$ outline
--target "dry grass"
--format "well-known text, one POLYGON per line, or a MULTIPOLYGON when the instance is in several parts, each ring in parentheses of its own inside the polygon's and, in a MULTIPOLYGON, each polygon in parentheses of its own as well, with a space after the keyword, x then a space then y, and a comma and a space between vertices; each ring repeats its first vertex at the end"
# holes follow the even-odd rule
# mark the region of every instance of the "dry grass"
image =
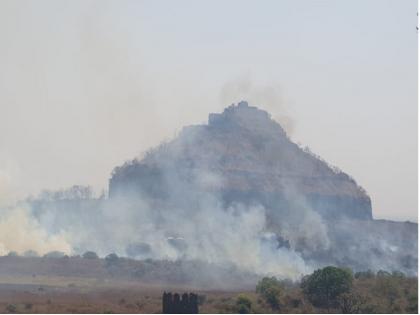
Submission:
MULTIPOLYGON (((279 297, 280 305, 279 309, 272 309, 263 298, 252 290, 236 291, 198 290, 194 288, 147 283, 136 280, 113 279, 101 279, 93 277, 37 276, 10 276, 2 275, 0 279, 0 313, 161 313, 161 297, 164 290, 175 292, 193 291, 199 294, 200 298, 203 302, 200 306, 200 313, 237 313, 239 309, 237 303, 238 297, 247 298, 251 303, 250 313, 327 313, 327 310, 313 307, 305 298, 299 286, 291 284, 283 289, 279 297)), ((363 313, 417 313, 417 278, 395 277, 379 277, 354 279, 352 291, 364 297, 363 313)), ((338 308, 335 312, 341 312, 338 308)))

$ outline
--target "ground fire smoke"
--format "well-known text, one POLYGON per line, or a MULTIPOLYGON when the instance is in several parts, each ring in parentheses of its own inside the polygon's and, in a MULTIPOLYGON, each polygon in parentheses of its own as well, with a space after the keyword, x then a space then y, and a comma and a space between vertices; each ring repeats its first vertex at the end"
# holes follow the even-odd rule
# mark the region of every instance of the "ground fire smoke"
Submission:
POLYGON ((222 114, 210 114, 208 125, 187 126, 173 141, 163 143, 143 156, 114 169, 109 182, 109 197, 93 198, 88 190, 80 188, 66 192, 45 194, 26 202, 27 211, 22 208, 9 211, 0 222, 0 252, 34 250, 41 254, 54 250, 74 254, 92 250, 103 256, 113 253, 138 259, 197 261, 224 266, 234 266, 245 273, 273 275, 283 278, 297 279, 317 268, 328 264, 346 266, 359 270, 373 269, 399 270, 412 274, 417 272, 417 224, 373 220, 370 198, 364 190, 348 175, 291 142, 284 130, 265 112, 242 102, 227 108, 222 114), (6 229, 15 229, 15 234, 9 234, 6 229), (9 235, 16 235, 13 242, 9 241, 9 235))

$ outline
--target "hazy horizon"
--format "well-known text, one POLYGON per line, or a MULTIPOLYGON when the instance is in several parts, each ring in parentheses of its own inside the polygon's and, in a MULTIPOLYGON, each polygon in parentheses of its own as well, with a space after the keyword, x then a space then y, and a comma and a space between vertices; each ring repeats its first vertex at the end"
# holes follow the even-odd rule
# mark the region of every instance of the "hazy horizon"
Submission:
POLYGON ((244 100, 269 112, 286 130, 293 141, 300 143, 352 176, 371 195, 374 218, 417 221, 417 35, 417 1, 411 1, 228 1, 176 1, 53 1, 21 2, 2 0, 0 4, 0 34, 3 42, 0 54, 0 202, 37 193, 44 189, 61 189, 77 184, 93 186, 97 192, 106 188, 112 169, 137 156, 166 139, 171 139, 185 125, 206 123, 208 113, 221 111, 232 103, 244 100))

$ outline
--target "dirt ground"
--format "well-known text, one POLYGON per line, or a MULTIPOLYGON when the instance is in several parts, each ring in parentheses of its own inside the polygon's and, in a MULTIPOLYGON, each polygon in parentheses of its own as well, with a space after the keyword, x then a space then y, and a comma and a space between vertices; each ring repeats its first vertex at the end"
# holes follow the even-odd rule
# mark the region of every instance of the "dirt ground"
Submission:
POLYGON ((213 312, 219 303, 224 303, 228 300, 233 300, 239 292, 223 292, 194 290, 193 288, 181 287, 174 287, 162 285, 153 285, 131 281, 120 281, 100 280, 92 278, 49 277, 44 276, 36 276, 32 277, 0 277, 0 313, 7 313, 161 313, 161 298, 164 290, 181 293, 186 292, 195 292, 205 297, 205 303, 200 306, 200 313, 206 313, 213 312))

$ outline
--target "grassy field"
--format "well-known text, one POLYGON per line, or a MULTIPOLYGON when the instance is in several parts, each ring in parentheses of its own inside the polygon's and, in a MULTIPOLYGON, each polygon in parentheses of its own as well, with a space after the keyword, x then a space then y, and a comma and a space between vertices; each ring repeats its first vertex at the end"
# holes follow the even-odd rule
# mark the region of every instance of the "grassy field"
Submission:
MULTIPOLYGON (((136 281, 121 281, 101 280, 93 278, 86 278, 47 276, 23 277, 9 277, 1 276, 0 281, 0 313, 161 313, 161 298, 163 290, 178 292, 190 291, 188 287, 154 285, 146 284, 136 281)), ((200 313, 237 313, 241 311, 239 301, 244 298, 250 302, 249 313, 316 313, 341 312, 340 309, 329 310, 315 307, 307 300, 299 286, 291 284, 282 289, 278 296, 279 306, 273 308, 264 296, 253 291, 208 291, 191 289, 200 295, 200 313)), ((360 311, 372 313, 417 313, 417 278, 378 278, 360 278, 354 280, 353 291, 363 297, 363 306, 360 311)))
MULTIPOLYGON (((397 272, 392 273, 382 272, 375 273, 369 272, 351 274, 350 270, 337 268, 344 275, 349 272, 349 285, 345 292, 341 292, 328 306, 318 304, 318 297, 314 299, 302 284, 306 281, 294 283, 269 279, 268 286, 261 287, 261 278, 250 278, 245 274, 246 281, 238 281, 239 273, 229 278, 227 270, 223 275, 226 282, 214 281, 214 273, 196 263, 184 265, 177 262, 153 261, 136 261, 120 258, 117 263, 109 265, 105 259, 61 258, 44 258, 0 257, 0 313, 160 313, 162 309, 161 299, 164 291, 181 293, 192 292, 199 294, 200 313, 418 313, 418 277, 409 277, 397 272), (236 285, 232 287, 232 281, 237 281, 236 285), (200 278, 207 280, 196 282, 200 278)), ((317 286, 315 294, 320 293, 317 286)), ((221 269, 210 269, 217 272, 221 269)))

